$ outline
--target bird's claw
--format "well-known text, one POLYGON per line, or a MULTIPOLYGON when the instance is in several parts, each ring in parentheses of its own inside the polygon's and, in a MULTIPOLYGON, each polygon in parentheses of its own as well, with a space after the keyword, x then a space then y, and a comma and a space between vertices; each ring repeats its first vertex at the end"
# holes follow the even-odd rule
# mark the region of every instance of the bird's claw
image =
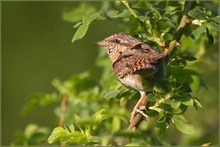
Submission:
POLYGON ((146 119, 149 117, 145 114, 144 110, 145 112, 146 108, 145 106, 141 106, 140 108, 137 108, 132 111, 131 116, 130 122, 136 117, 137 113, 139 113, 146 119))

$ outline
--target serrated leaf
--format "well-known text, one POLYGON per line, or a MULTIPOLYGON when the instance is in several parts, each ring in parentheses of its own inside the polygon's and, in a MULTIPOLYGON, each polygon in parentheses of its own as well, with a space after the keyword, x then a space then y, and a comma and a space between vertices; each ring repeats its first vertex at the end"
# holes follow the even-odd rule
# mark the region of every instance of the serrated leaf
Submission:
POLYGON ((195 31, 194 30, 190 36, 191 39, 196 40, 200 37, 200 36, 206 29, 206 24, 199 26, 195 31))
POLYGON ((120 90, 113 90, 111 91, 106 93, 104 96, 105 99, 108 99, 116 97, 120 92, 120 90))
POLYGON ((58 127, 54 129, 48 139, 48 143, 51 144, 57 141, 58 141, 63 137, 67 136, 68 135, 68 131, 62 128, 62 127, 58 127))
POLYGON ((190 134, 194 133, 194 126, 193 128, 192 124, 190 124, 188 120, 186 120, 184 116, 180 115, 174 115, 173 118, 174 124, 176 128, 180 131, 185 134, 190 134))
POLYGON ((75 33, 72 39, 72 42, 76 42, 75 41, 80 39, 83 38, 87 31, 89 27, 88 25, 82 24, 82 26, 81 24, 75 33))

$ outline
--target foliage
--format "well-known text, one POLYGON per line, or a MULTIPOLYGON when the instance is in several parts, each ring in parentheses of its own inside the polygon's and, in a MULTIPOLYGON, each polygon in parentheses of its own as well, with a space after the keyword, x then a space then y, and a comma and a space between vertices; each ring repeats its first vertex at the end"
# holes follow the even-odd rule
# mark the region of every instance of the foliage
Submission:
MULTIPOLYGON (((191 134, 195 132, 194 127, 183 115, 190 106, 194 106, 197 109, 202 107, 199 99, 193 95, 193 92, 205 85, 203 81, 202 72, 199 67, 201 60, 212 54, 208 47, 216 45, 217 32, 219 29, 219 16, 214 12, 204 7, 205 2, 198 2, 188 14, 192 18, 192 22, 187 28, 182 38, 180 46, 175 48, 167 64, 166 78, 162 79, 156 78, 156 82, 148 97, 150 105, 147 115, 151 118, 147 121, 143 121, 137 131, 134 132, 128 129, 130 113, 139 96, 138 92, 128 89, 121 85, 113 74, 111 68, 111 63, 103 49, 99 49, 99 54, 96 61, 96 65, 100 68, 102 72, 88 71, 75 75, 64 81, 56 79, 52 82, 57 91, 50 94, 38 94, 37 96, 31 97, 30 101, 25 108, 25 112, 39 106, 46 106, 53 103, 59 104, 63 102, 64 97, 67 97, 67 102, 57 106, 55 113, 58 119, 64 114, 64 122, 58 127, 54 128, 48 139, 48 143, 60 142, 62 145, 67 144, 96 145, 124 145, 128 146, 143 145, 170 145, 169 142, 162 140, 164 133, 172 124, 180 131, 185 134, 191 134), (205 48, 198 48, 197 44, 203 44, 205 48)), ((96 21, 103 21, 107 20, 114 21, 123 25, 125 31, 162 51, 162 48, 167 46, 173 39, 173 35, 178 27, 183 13, 184 1, 158 1, 160 2, 133 1, 129 2, 123 1, 110 2, 104 1, 102 6, 99 11, 92 5, 87 5, 83 3, 77 9, 65 11, 63 15, 64 19, 70 22, 75 22, 74 28, 78 28, 77 29, 72 39, 73 42, 83 38, 88 30, 90 25, 96 21)), ((31 143, 23 143, 25 145, 31 145, 31 143)), ((214 3, 210 3, 214 7, 216 7, 214 3)))

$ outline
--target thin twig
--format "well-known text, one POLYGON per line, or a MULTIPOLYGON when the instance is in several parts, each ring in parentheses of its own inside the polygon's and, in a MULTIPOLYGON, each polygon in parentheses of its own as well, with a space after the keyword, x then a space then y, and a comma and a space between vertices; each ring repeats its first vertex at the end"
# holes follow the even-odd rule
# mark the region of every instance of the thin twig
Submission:
POLYGON ((66 94, 65 95, 64 93, 63 98, 61 102, 61 112, 59 120, 58 126, 61 127, 63 126, 65 117, 66 111, 67 100, 68 98, 66 94))
MULTIPOLYGON (((185 30, 189 23, 190 25, 191 21, 191 20, 189 16, 188 15, 189 10, 191 10, 193 8, 195 1, 186 1, 185 4, 184 11, 184 15, 183 15, 179 25, 178 26, 176 33, 175 33, 173 38, 169 45, 169 48, 164 50, 164 54, 169 56, 171 51, 171 54, 174 49, 175 49, 179 42, 185 30)), ((141 113, 137 113, 136 115, 130 123, 129 128, 132 128, 130 129, 135 130, 139 125, 142 120, 144 120, 144 118, 142 114, 141 113)), ((148 101, 146 100, 143 104, 142 106, 148 107, 147 105, 148 101)))
POLYGON ((181 19, 180 23, 175 34, 174 35, 172 40, 169 45, 169 51, 171 51, 172 53, 173 50, 177 45, 186 29, 189 24, 191 24, 192 20, 188 15, 189 10, 190 10, 194 7, 195 1, 186 1, 185 4, 184 10, 184 14, 181 19))

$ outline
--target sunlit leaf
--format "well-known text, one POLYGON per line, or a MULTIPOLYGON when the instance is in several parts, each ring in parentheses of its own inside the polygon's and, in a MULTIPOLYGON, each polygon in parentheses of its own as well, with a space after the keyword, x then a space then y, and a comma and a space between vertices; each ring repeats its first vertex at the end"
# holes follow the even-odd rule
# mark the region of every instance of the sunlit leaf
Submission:
POLYGON ((75 41, 80 39, 83 38, 87 31, 89 27, 88 25, 82 24, 82 26, 81 24, 75 33, 72 39, 72 42, 76 42, 75 41))
POLYGON ((118 117, 116 116, 114 116, 112 122, 112 131, 113 133, 118 131, 120 129, 121 123, 118 117))
POLYGON ((198 98, 193 98, 194 102, 195 105, 200 107, 201 109, 202 107, 202 106, 198 98))
POLYGON ((170 104, 173 109, 177 109, 180 105, 181 104, 180 101, 176 101, 172 100, 170 104))
POLYGON ((48 143, 51 144, 58 141, 63 137, 67 136, 69 132, 61 127, 58 127, 54 129, 48 139, 48 143))

